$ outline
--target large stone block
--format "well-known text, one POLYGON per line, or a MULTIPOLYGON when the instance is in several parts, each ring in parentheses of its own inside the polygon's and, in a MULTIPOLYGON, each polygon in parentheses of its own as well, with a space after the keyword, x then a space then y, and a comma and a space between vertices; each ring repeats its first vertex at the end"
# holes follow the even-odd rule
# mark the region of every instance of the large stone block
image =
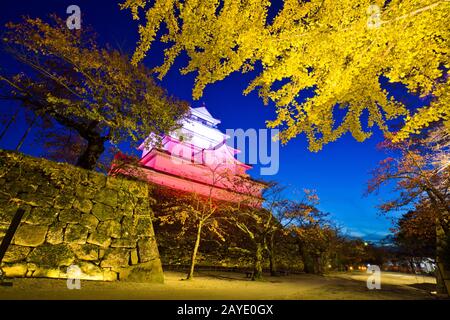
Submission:
POLYGON ((159 259, 159 255, 157 247, 156 242, 154 239, 150 238, 145 238, 138 241, 138 250, 139 260, 141 263, 151 261, 149 260, 159 259))
POLYGON ((130 249, 118 248, 111 248, 106 251, 105 256, 103 260, 100 265, 102 267, 125 267, 129 265, 129 258, 130 252, 129 254, 130 249))
POLYGON ((75 199, 73 195, 64 193, 61 193, 55 197, 54 208, 59 209, 69 209, 71 208, 73 204, 75 199))
POLYGON ((113 239, 112 244, 111 242, 111 247, 124 248, 136 248, 136 240, 130 239, 113 239))
POLYGON ((7 208, 7 207, 11 206, 10 199, 14 196, 7 196, 1 193, 0 194, 0 224, 2 221, 3 212, 2 214, 3 208, 7 208))
MULTIPOLYGON (((92 184, 90 178, 90 171, 78 168, 77 169, 76 167, 77 171, 72 173, 76 175, 76 179, 78 183, 78 185, 87 186, 91 186, 92 184)), ((73 171, 72 169, 71 171, 73 171)))
POLYGON ((13 263, 15 262, 19 262, 25 260, 28 255, 32 249, 33 248, 27 247, 14 245, 10 245, 7 250, 3 259, 3 262, 13 263))
POLYGON ((94 185, 95 185, 96 188, 101 189, 105 187, 107 178, 104 174, 96 173, 98 172, 94 172, 90 171, 88 177, 89 181, 94 185))
POLYGON ((30 212, 25 215, 24 216, 22 221, 23 221, 29 224, 42 225, 50 225, 55 219, 59 212, 59 210, 53 208, 39 207, 34 207, 30 212))
POLYGON ((61 211, 58 218, 60 222, 75 224, 79 223, 81 219, 81 213, 79 210, 75 209, 63 209, 65 210, 61 210, 61 211))
POLYGON ((2 223, 0 219, 0 238, 3 238, 6 234, 7 231, 9 227, 9 223, 2 223))
POLYGON ((122 269, 119 274, 119 279, 123 281, 131 282, 148 283, 164 283, 164 277, 162 268, 160 260, 157 259, 152 261, 148 262, 122 269))
POLYGON ((135 265, 139 263, 139 259, 137 249, 133 249, 132 251, 131 249, 130 256, 130 261, 131 265, 135 265))
POLYGON ((116 207, 118 204, 118 196, 117 191, 109 189, 102 189, 96 194, 95 198, 94 198, 96 202, 104 204, 112 207, 116 207))
POLYGON ((32 263, 29 263, 28 261, 27 266, 28 270, 27 271, 26 277, 32 277, 36 269, 37 270, 39 268, 36 264, 32 263))
POLYGON ((23 263, 17 263, 19 264, 15 264, 2 266, 2 269, 5 274, 6 277, 23 277, 26 275, 27 271, 27 264, 23 263))
POLYGON ((134 203, 137 201, 137 197, 131 193, 126 189, 122 189, 117 191, 118 197, 118 201, 119 201, 118 205, 121 206, 122 206, 124 202, 129 201, 132 203, 134 203))
POLYGON ((75 258, 75 256, 71 249, 65 244, 61 244, 55 245, 45 244, 34 249, 29 255, 27 259, 28 262, 33 263, 41 267, 45 266, 51 268, 57 268, 61 266, 67 266, 71 265, 75 258))
POLYGON ((116 218, 116 214, 114 209, 110 206, 102 203, 96 203, 93 207, 92 212, 98 219, 98 220, 102 221, 111 220, 116 218))
POLYGON ((153 213, 151 208, 150 206, 149 199, 147 198, 138 198, 136 202, 135 211, 138 215, 147 215, 151 217, 152 217, 153 213))
POLYGON ((48 226, 39 226, 33 225, 21 224, 17 230, 14 237, 13 243, 18 245, 25 246, 35 247, 40 245, 44 243, 48 229, 48 226))
POLYGON ((120 204, 119 209, 121 210, 122 214, 123 215, 128 216, 132 216, 136 207, 136 202, 137 200, 132 197, 130 197, 120 201, 120 204))
POLYGON ((62 222, 55 222, 55 223, 51 225, 48 231, 46 238, 46 242, 52 244, 59 244, 63 242, 64 234, 67 224, 62 222))
POLYGON ((98 224, 97 231, 100 233, 102 233, 114 238, 120 238, 121 236, 121 225, 118 221, 112 220, 102 222, 98 224))
POLYGON ((97 232, 95 232, 90 234, 87 240, 87 243, 94 244, 99 246, 103 248, 106 248, 110 246, 111 242, 111 237, 110 237, 105 234, 97 232))
POLYGON ((53 197, 45 196, 38 194, 39 195, 32 193, 26 192, 28 193, 22 193, 17 195, 17 197, 30 205, 34 207, 46 207, 44 208, 53 207, 54 199, 53 197))
POLYGON ((103 273, 103 281, 117 281, 118 279, 118 274, 115 272, 111 270, 104 270, 103 273))
POLYGON ((99 221, 94 215, 90 214, 83 214, 81 217, 80 224, 87 228, 88 230, 92 232, 92 231, 96 230, 97 227, 99 223, 99 221))
MULTIPOLYGON (((19 208, 19 206, 14 205, 8 202, 5 207, 0 207, 0 223, 3 224, 7 225, 8 227, 17 211, 19 208)), ((28 215, 31 210, 34 207, 32 207, 28 205, 21 205, 20 208, 25 210, 24 215, 24 216, 28 215)), ((7 227, 6 230, 8 229, 7 227)))
POLYGON ((87 186, 81 185, 77 185, 76 188, 76 196, 80 199, 87 199, 92 200, 95 196, 97 192, 98 191, 94 188, 87 186))
POLYGON ((73 204, 73 207, 78 210, 82 212, 87 214, 90 213, 93 207, 93 203, 89 200, 88 199, 84 199, 80 200, 76 199, 73 204))
POLYGON ((53 184, 47 181, 42 181, 42 182, 37 189, 38 193, 42 195, 49 196, 47 197, 53 198, 60 193, 60 190, 56 188, 57 187, 53 184))
POLYGON ((102 269, 98 266, 93 263, 89 262, 83 262, 83 261, 78 263, 79 268, 81 269, 81 273, 82 273, 80 278, 86 280, 92 280, 103 281, 104 279, 104 273, 102 269))
POLYGON ((86 244, 80 245, 76 244, 72 244, 73 245, 70 245, 71 250, 72 250, 77 258, 81 260, 92 261, 97 261, 99 258, 99 248, 97 245, 91 244, 86 244))
POLYGON ((85 244, 88 236, 88 229, 85 227, 81 225, 73 224, 69 224, 66 229, 65 232, 64 238, 64 242, 68 243, 85 244))
POLYGON ((135 219, 132 217, 126 216, 122 219, 121 226, 121 237, 126 238, 137 235, 136 234, 135 230, 134 221, 135 219))
POLYGON ((38 267, 33 271, 32 275, 33 277, 42 278, 56 278, 54 279, 64 278, 65 276, 65 274, 58 268, 38 267))
POLYGON ((16 197, 18 193, 24 192, 24 186, 19 183, 19 181, 16 181, 4 180, 7 181, 8 188, 8 192, 11 196, 12 197, 16 197))
POLYGON ((134 228, 134 233, 139 235, 142 236, 152 236, 153 234, 153 227, 152 220, 150 215, 141 216, 137 217, 138 220, 134 228))

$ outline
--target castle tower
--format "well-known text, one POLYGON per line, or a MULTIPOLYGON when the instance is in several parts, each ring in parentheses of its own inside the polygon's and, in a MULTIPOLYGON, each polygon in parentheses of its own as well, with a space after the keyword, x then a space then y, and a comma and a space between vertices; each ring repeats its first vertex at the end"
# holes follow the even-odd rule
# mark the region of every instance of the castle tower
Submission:
POLYGON ((265 184, 252 179, 245 172, 252 167, 237 160, 234 155, 241 151, 227 146, 226 142, 229 137, 216 127, 221 121, 213 117, 205 107, 191 108, 189 116, 182 123, 181 128, 160 138, 158 143, 154 136, 149 138, 139 148, 142 152, 140 163, 142 167, 142 172, 150 183, 190 193, 194 193, 205 196, 213 195, 211 197, 221 200, 234 202, 251 200, 252 205, 260 206, 262 201, 261 194, 265 184))

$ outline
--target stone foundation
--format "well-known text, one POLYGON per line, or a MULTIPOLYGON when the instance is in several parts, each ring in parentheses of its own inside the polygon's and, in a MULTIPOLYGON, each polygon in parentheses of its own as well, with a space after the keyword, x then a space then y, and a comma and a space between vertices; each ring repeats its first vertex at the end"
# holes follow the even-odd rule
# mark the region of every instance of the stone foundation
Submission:
POLYGON ((60 164, 11 152, 0 151, 0 241, 2 240, 17 209, 22 207, 26 212, 6 253, 1 266, 7 277, 34 277, 67 278, 67 268, 72 265, 77 265, 81 270, 81 279, 110 281, 121 280, 143 282, 163 282, 163 274, 152 223, 152 213, 149 205, 148 185, 141 182, 105 176, 99 173, 91 172, 65 164, 60 164))

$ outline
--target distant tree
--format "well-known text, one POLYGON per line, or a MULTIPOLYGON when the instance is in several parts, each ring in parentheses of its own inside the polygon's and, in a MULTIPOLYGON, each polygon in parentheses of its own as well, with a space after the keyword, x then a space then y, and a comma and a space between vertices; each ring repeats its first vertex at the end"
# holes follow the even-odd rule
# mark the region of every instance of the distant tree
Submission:
POLYGON ((267 244, 268 236, 272 230, 275 219, 271 212, 263 208, 244 205, 241 204, 239 207, 232 211, 228 219, 230 221, 246 236, 246 239, 250 241, 250 245, 248 246, 253 257, 253 269, 252 280, 260 280, 263 276, 263 266, 264 254, 268 249, 267 244))
POLYGON ((277 118, 268 122, 268 126, 281 128, 281 140, 285 142, 303 133, 307 136, 310 150, 318 151, 324 144, 336 140, 348 132, 360 142, 371 136, 373 126, 377 126, 387 133, 389 120, 396 118, 405 122, 396 138, 401 140, 439 120, 450 120, 450 101, 449 78, 444 76, 450 66, 448 51, 450 32, 448 28, 449 0, 394 0, 390 1, 372 0, 283 0, 281 8, 273 16, 274 1, 200 0, 121 0, 121 8, 131 10, 134 19, 144 20, 139 27, 140 38, 133 59, 134 64, 141 61, 159 38, 168 44, 163 64, 154 70, 163 78, 173 66, 175 59, 181 55, 187 55, 188 61, 181 74, 195 73, 194 99, 202 96, 205 87, 238 72, 247 73, 251 71, 254 76, 245 91, 258 90, 265 102, 275 102, 277 118), (390 95, 381 84, 380 78, 405 85, 410 92, 422 97, 433 96, 429 105, 410 110, 390 95), (307 99, 303 99, 305 91, 310 93, 307 99))
MULTIPOLYGON (((251 196, 243 197, 234 202, 229 205, 229 213, 227 216, 227 220, 240 231, 245 235, 246 241, 243 241, 241 250, 249 252, 253 257, 253 266, 252 281, 261 280, 263 276, 263 265, 265 252, 269 252, 268 241, 271 233, 275 230, 277 222, 275 217, 270 209, 274 209, 277 204, 275 199, 279 194, 278 184, 262 182, 266 185, 263 189, 263 197, 269 193, 267 191, 269 188, 274 196, 272 206, 262 207, 262 199, 258 199, 251 196)), ((259 193, 260 187, 259 183, 250 182, 246 179, 242 179, 239 177, 232 177, 230 180, 235 189, 240 190, 243 194, 252 195, 259 193)))
MULTIPOLYGON (((263 193, 264 203, 264 207, 273 215, 274 219, 270 221, 267 237, 267 249, 269 257, 270 269, 271 275, 277 275, 276 258, 276 241, 277 237, 280 233, 284 233, 289 229, 291 225, 296 223, 300 219, 301 219, 318 204, 319 199, 315 191, 306 189, 303 190, 303 194, 300 199, 289 199, 284 195, 285 187, 275 182, 271 182, 263 193)), ((301 197, 297 193, 296 197, 301 197)))
POLYGON ((339 239, 338 249, 336 250, 335 263, 339 269, 343 269, 347 271, 349 267, 352 267, 360 265, 364 262, 366 254, 366 249, 365 242, 361 239, 355 239, 342 236, 339 239))
POLYGON ((395 183, 394 191, 398 196, 380 205, 382 212, 388 212, 401 209, 421 202, 429 203, 437 215, 435 221, 437 241, 437 271, 438 287, 441 293, 447 293, 450 289, 445 287, 446 283, 443 278, 447 274, 445 270, 450 269, 450 265, 445 262, 449 251, 450 219, 450 167, 435 166, 435 161, 438 147, 435 143, 431 143, 430 137, 433 131, 425 136, 416 136, 402 142, 396 143, 387 140, 381 144, 381 148, 387 151, 391 156, 381 161, 379 165, 372 173, 372 177, 368 184, 368 192, 375 192, 382 186, 391 183, 395 183))
POLYGON ((310 258, 315 254, 314 250, 320 251, 319 256, 325 251, 318 247, 323 246, 327 248, 331 238, 331 229, 326 231, 325 220, 326 214, 322 213, 315 207, 318 203, 318 198, 315 192, 310 190, 304 190, 303 198, 296 200, 290 200, 283 197, 282 192, 284 188, 276 183, 269 183, 263 194, 266 203, 262 208, 246 205, 245 201, 239 204, 230 215, 229 220, 246 235, 246 239, 250 241, 250 251, 253 256, 253 280, 258 280, 262 278, 262 268, 266 251, 268 254, 271 274, 276 275, 276 244, 277 235, 283 241, 293 238, 301 255, 307 272, 318 272, 320 259, 315 257, 312 262, 310 258))
POLYGON ((52 21, 48 23, 38 19, 25 18, 21 23, 8 23, 2 38, 6 52, 23 65, 22 73, 9 75, 2 69, 0 73, 0 98, 21 102, 24 107, 34 112, 36 116, 46 115, 64 127, 76 131, 86 142, 86 147, 77 160, 76 165, 88 169, 93 169, 105 149, 105 142, 116 144, 122 141, 140 142, 152 133, 159 134, 176 129, 178 122, 188 110, 187 104, 167 96, 166 92, 156 84, 147 68, 143 65, 135 66, 130 63, 128 56, 112 49, 99 47, 92 32, 86 26, 79 30, 69 30, 62 19, 52 15, 52 21))
POLYGON ((281 212, 276 213, 280 222, 282 227, 284 223, 283 232, 292 236, 297 247, 297 251, 303 262, 303 270, 308 273, 321 274, 325 271, 325 267, 328 263, 332 249, 337 243, 337 231, 328 218, 328 214, 318 209, 319 199, 315 191, 305 189, 303 198, 300 200, 289 200, 281 212))
POLYGON ((432 258, 436 256, 436 223, 437 213, 434 208, 430 205, 429 201, 422 201, 416 205, 414 209, 409 211, 401 216, 396 223, 394 230, 394 243, 399 247, 400 253, 411 261, 411 265, 414 269, 414 258, 432 258))
POLYGON ((372 171, 372 177, 369 181, 367 191, 368 193, 375 192, 382 186, 392 181, 396 182, 395 190, 399 192, 399 197, 390 201, 384 203, 379 207, 383 212, 387 212, 407 206, 424 197, 428 197, 432 205, 445 216, 450 214, 449 196, 448 194, 450 185, 449 174, 449 170, 440 170, 432 165, 432 160, 434 154, 426 144, 424 139, 410 140, 400 143, 393 143, 387 140, 380 144, 380 148, 386 151, 392 155, 381 161, 376 169, 372 171))
POLYGON ((276 256, 276 240, 278 235, 283 232, 286 227, 293 221, 294 217, 287 217, 287 213, 290 202, 284 195, 285 187, 276 182, 270 182, 267 188, 263 191, 264 207, 270 212, 274 219, 270 224, 270 229, 268 230, 267 249, 269 260, 270 275, 275 276, 277 275, 276 256))
POLYGON ((291 227, 291 231, 294 235, 297 241, 298 249, 304 264, 304 272, 315 274, 323 274, 328 263, 329 256, 333 241, 336 235, 335 230, 325 220, 326 216, 327 215, 319 211, 310 211, 301 222, 291 227))

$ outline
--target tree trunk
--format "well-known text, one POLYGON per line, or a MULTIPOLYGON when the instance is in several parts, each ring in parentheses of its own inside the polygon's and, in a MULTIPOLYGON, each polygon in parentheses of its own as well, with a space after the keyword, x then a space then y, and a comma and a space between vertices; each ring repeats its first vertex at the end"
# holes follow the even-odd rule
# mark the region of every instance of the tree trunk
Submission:
POLYGON ((321 275, 325 272, 323 272, 323 268, 322 259, 320 255, 315 255, 313 260, 314 262, 314 274, 317 274, 321 275))
POLYGON ((14 123, 16 119, 19 112, 19 109, 17 109, 15 113, 12 116, 7 123, 5 127, 0 134, 0 139, 1 141, 8 130, 12 123, 14 123))
POLYGON ((303 244, 299 243, 298 245, 299 247, 299 251, 302 258, 303 266, 303 272, 311 274, 313 274, 315 273, 314 266, 315 265, 313 259, 308 253, 303 244))
POLYGON ((411 270, 412 273, 416 274, 416 270, 414 262, 414 258, 410 258, 412 259, 408 259, 408 262, 410 266, 411 270))
POLYGON ((20 150, 23 145, 24 142, 31 130, 35 123, 37 119, 37 116, 35 115, 32 120, 27 129, 21 138, 15 150, 18 151, 20 150))
POLYGON ((449 229, 447 223, 450 210, 445 200, 436 192, 434 192, 430 189, 425 189, 429 197, 432 204, 436 209, 438 213, 436 220, 436 268, 435 273, 437 285, 437 293, 442 296, 448 297, 450 293, 450 252, 449 229), (441 201, 442 211, 439 205, 438 200, 441 201))
POLYGON ((437 292, 440 295, 449 297, 448 296, 450 292, 450 256, 450 250, 449 235, 446 234, 439 218, 437 218, 436 221, 436 270, 437 292))
POLYGON ((95 169, 98 160, 105 149, 104 144, 106 139, 99 136, 94 136, 84 137, 82 134, 81 136, 87 140, 88 144, 85 150, 78 160, 76 166, 89 170, 95 169))
POLYGON ((274 234, 272 234, 270 238, 270 240, 269 247, 270 245, 269 254, 270 272, 271 276, 276 276, 277 274, 277 270, 275 260, 275 251, 274 238, 274 234))
POLYGON ((192 252, 191 263, 189 272, 187 276, 187 279, 193 279, 194 275, 194 271, 195 267, 196 259, 197 254, 201 238, 201 234, 203 225, 203 221, 199 221, 197 230, 197 234, 195 244, 192 252))
POLYGON ((255 243, 256 247, 255 250, 254 265, 254 269, 252 279, 253 281, 262 279, 262 270, 263 250, 263 246, 261 243, 257 242, 255 243))

